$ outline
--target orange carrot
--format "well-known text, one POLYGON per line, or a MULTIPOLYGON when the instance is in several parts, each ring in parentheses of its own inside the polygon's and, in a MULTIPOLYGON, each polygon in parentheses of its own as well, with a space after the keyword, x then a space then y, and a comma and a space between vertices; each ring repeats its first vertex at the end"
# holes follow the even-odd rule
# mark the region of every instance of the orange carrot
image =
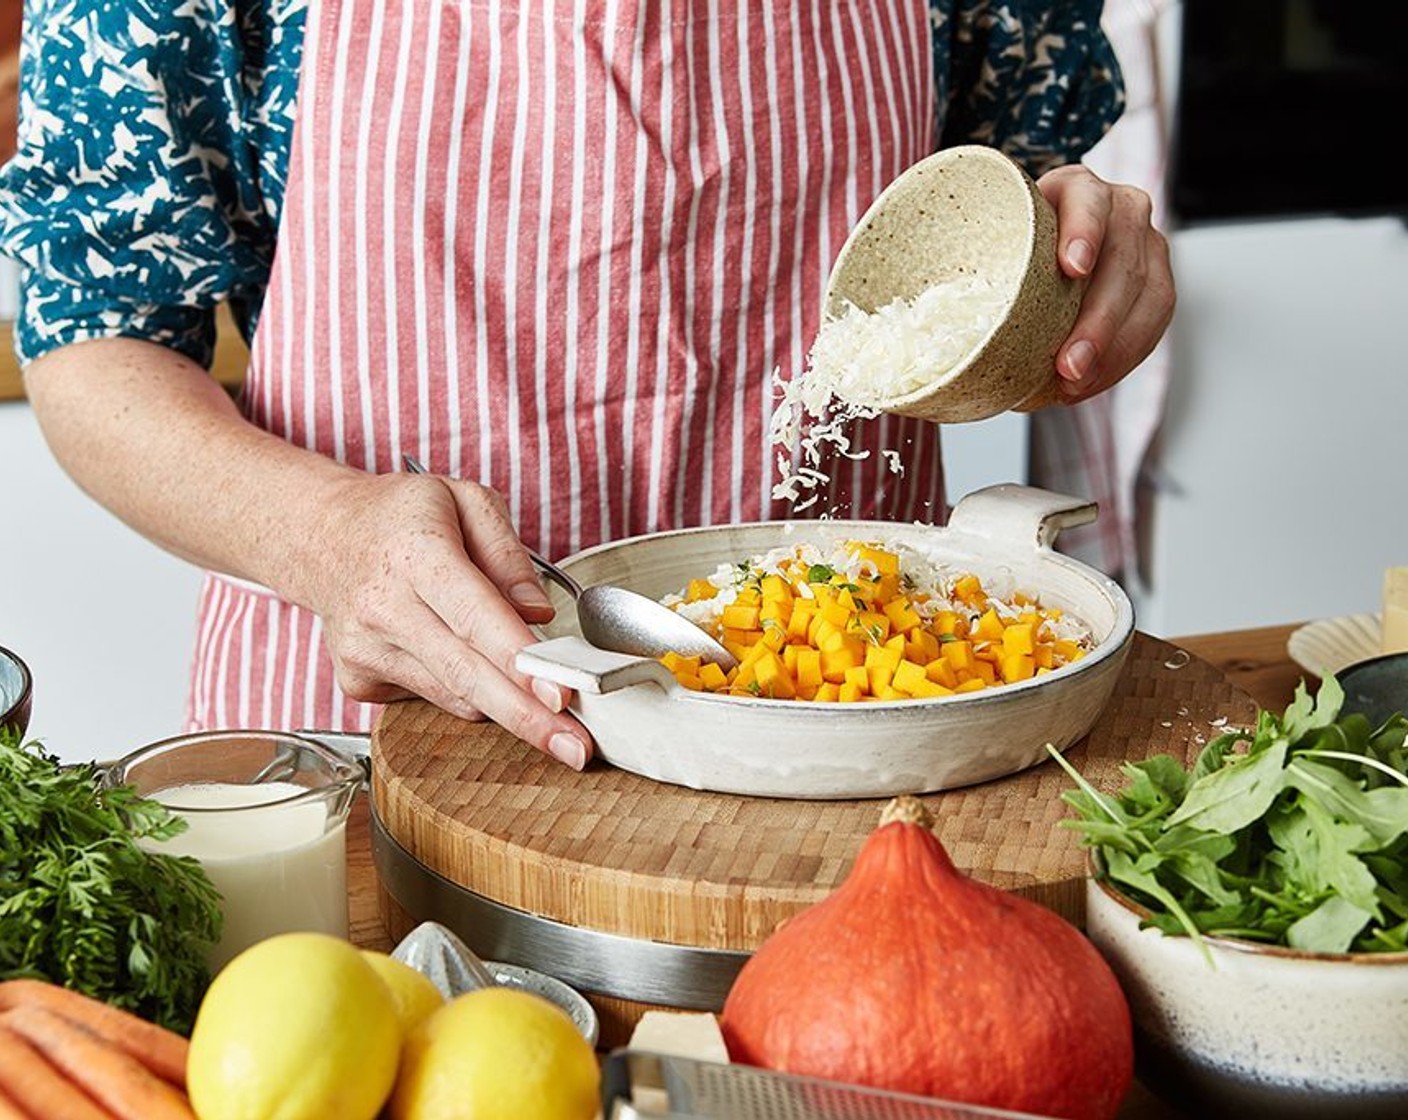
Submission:
POLYGON ((63 1073, 121 1120, 194 1120, 194 1114, 184 1094, 125 1051, 64 1016, 41 1006, 24 1005, 0 1015, 0 1021, 25 1039, 63 1073))
POLYGON ((184 1088, 188 1042, 181 1035, 91 997, 56 984, 38 980, 17 979, 0 982, 0 1013, 22 1006, 43 1007, 79 1024, 122 1050, 174 1085, 184 1088))
MULTIPOLYGON (((18 1105, 0 1090, 0 1120, 32 1120, 28 1114, 20 1110, 18 1105)), ((4 1071, 0 1071, 1 1076, 4 1071)))
MULTIPOLYGON (((11 1116, 26 1120, 114 1120, 111 1113, 97 1104, 77 1085, 56 1068, 23 1038, 0 1022, 0 1096, 12 1103, 11 1116)), ((0 1117, 6 1116, 4 1109, 0 1107, 0 1117)))

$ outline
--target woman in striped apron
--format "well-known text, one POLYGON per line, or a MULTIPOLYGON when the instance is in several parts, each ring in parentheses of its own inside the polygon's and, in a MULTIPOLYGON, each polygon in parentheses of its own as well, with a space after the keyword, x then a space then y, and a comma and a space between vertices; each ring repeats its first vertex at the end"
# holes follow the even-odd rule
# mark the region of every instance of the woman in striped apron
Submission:
MULTIPOLYGON (((117 5, 31 0, 22 153, 5 171, 4 245, 30 268, 20 339, 30 397, 59 460, 100 501, 164 547, 210 569, 202 596, 188 725, 366 728, 378 703, 415 693, 465 718, 489 717, 575 768, 592 750, 557 686, 518 674, 512 658, 551 611, 519 539, 552 556, 637 532, 789 515, 771 496, 771 371, 798 371, 817 328, 826 274, 847 232, 886 183, 942 140, 999 143, 1038 172, 1075 160, 1118 112, 1118 78, 1092 2, 989 5, 892 0, 308 0, 117 5), (238 403, 204 375, 211 304, 228 298, 252 331, 249 371, 238 403), (409 452, 437 477, 411 477, 399 468, 409 452)), ((1152 348, 1173 311, 1167 253, 1142 196, 1067 165, 1040 180, 1060 214, 1063 268, 1089 278, 1087 301, 1057 365, 1073 400, 1112 385, 1152 348)), ((880 455, 847 466, 822 504, 860 517, 941 520, 945 511, 936 427, 884 417, 857 432, 862 446, 906 448, 905 476, 885 478, 880 455)))

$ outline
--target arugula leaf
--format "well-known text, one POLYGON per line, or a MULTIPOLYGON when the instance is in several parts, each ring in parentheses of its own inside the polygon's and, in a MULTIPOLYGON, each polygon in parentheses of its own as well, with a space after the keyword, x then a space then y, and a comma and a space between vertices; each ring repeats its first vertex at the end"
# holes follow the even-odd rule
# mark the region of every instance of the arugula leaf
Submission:
POLYGON ((1284 767, 1289 746, 1288 740, 1278 738, 1264 749, 1225 759, 1222 767, 1191 783, 1186 797, 1166 822, 1167 826, 1188 823, 1200 829, 1229 833, 1246 826, 1263 816, 1285 785, 1284 767))
POLYGON ((1305 951, 1331 953, 1342 953, 1348 951, 1358 933, 1373 916, 1341 897, 1331 896, 1315 909, 1289 927, 1286 938, 1291 947, 1305 951))
POLYGON ((1339 715, 1344 690, 1328 675, 1313 700, 1303 682, 1283 716, 1259 710, 1254 729, 1233 729, 1206 744, 1191 769, 1166 754, 1122 766, 1126 787, 1113 794, 1097 790, 1054 750, 1050 751, 1077 784, 1060 795, 1076 815, 1062 824, 1081 831, 1083 844, 1095 850, 1097 872, 1151 912, 1146 924, 1174 935, 1233 937, 1324 952, 1403 952, 1408 944, 1408 719, 1397 714, 1375 729, 1362 715, 1339 715))
POLYGON ((147 852, 139 841, 168 839, 186 828, 185 821, 127 787, 101 788, 94 765, 64 767, 36 743, 22 744, 11 729, 0 728, 0 980, 21 977, 44 979, 81 991, 179 1031, 188 1031, 209 979, 204 953, 220 937, 220 898, 196 859, 147 852))

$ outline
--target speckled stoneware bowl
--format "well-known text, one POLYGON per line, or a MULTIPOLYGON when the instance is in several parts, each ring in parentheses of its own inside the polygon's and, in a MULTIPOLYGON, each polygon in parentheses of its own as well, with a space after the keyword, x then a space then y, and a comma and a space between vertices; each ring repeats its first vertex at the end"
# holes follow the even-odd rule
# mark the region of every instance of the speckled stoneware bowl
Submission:
POLYGON ((32 678, 29 668, 21 658, 10 650, 0 647, 0 728, 10 728, 13 735, 22 738, 29 724, 32 704, 32 678))
POLYGON ((629 771, 691 788, 744 795, 822 799, 879 797, 954 788, 1010 774, 1048 760, 1047 743, 1063 751, 1087 733, 1110 699, 1133 637, 1133 608, 1123 590, 1105 575, 1052 549, 1059 529, 1093 519, 1093 503, 1033 488, 1005 485, 978 490, 958 503, 946 525, 837 520, 748 523, 653 534, 604 544, 564 559, 561 565, 584 584, 607 582, 659 598, 716 569, 794 542, 827 546, 845 540, 901 541, 958 572, 974 571, 996 595, 1024 589, 1086 622, 1095 645, 1085 657, 1052 673, 978 692, 928 699, 842 704, 709 694, 687 690, 658 661, 599 650, 582 640, 569 599, 550 590, 559 611, 543 640, 518 654, 519 669, 577 690, 573 709, 595 738, 600 758, 629 771))
POLYGON ((1139 928, 1146 911, 1094 877, 1087 881, 1086 932, 1114 970, 1130 1002, 1136 1033, 1136 1057, 1142 1082, 1193 1117, 1275 1117, 1279 1120, 1399 1120, 1408 1115, 1408 954, 1316 954, 1228 939, 1207 939, 1212 965, 1191 939, 1139 928))
POLYGON ((884 403, 885 411, 946 423, 980 420, 1017 407, 1028 410, 1058 399, 1054 357, 1076 319, 1083 285, 1065 276, 1058 267, 1056 214, 1024 169, 1001 153, 981 145, 945 149, 911 166, 883 191, 852 231, 833 266, 825 302, 828 315, 841 315, 849 302, 868 312, 899 299, 909 300, 938 283, 967 274, 991 279, 1005 298, 1004 309, 985 338, 951 370, 923 388, 884 403))
MULTIPOLYGON (((435 922, 423 922, 410 932, 392 951, 391 956, 425 974, 447 1000, 480 987, 464 960, 470 952, 464 942, 447 927, 435 922)), ((565 1011, 586 1040, 594 1046, 599 1036, 599 1021, 595 1010, 586 998, 566 983, 537 970, 505 962, 483 961, 498 985, 525 990, 546 999, 565 1011)))

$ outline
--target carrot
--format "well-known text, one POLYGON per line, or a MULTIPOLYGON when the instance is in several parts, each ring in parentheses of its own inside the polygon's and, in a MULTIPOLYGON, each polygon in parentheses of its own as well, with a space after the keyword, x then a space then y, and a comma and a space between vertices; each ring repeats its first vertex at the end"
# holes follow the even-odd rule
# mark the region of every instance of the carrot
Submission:
POLYGON ((27 1113, 22 1112, 17 1104, 0 1092, 0 1120, 31 1120, 27 1113))
MULTIPOLYGON (((0 1021, 0 1097, 12 1103, 10 1116, 26 1120, 114 1120, 112 1114, 92 1100, 81 1088, 53 1066, 45 1056, 36 1050, 22 1037, 0 1021)), ((0 1107, 0 1118, 8 1115, 0 1107)))
POLYGON ((140 1061, 154 1072, 176 1086, 184 1088, 188 1041, 179 1034, 79 992, 49 982, 29 979, 17 979, 0 982, 0 1014, 21 1006, 43 1007, 81 1025, 140 1061))
POLYGON ((71 1080, 121 1120, 196 1120, 184 1093, 148 1069, 143 1063, 84 1027, 44 1007, 27 1005, 5 1012, 0 1019, 46 1057, 71 1080))

